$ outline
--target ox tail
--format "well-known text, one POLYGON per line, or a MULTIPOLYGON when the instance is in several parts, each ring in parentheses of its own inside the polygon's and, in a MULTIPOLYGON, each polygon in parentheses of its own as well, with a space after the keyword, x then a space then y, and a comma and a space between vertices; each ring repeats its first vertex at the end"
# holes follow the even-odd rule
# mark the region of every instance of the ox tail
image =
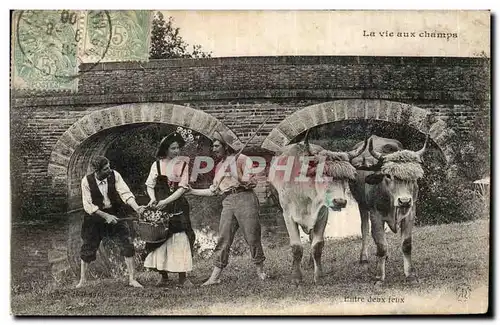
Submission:
POLYGON ((269 189, 267 197, 269 198, 272 203, 272 204, 276 206, 281 210, 282 210, 282 208, 279 199, 279 194, 277 190, 272 183, 268 183, 268 189, 269 189))

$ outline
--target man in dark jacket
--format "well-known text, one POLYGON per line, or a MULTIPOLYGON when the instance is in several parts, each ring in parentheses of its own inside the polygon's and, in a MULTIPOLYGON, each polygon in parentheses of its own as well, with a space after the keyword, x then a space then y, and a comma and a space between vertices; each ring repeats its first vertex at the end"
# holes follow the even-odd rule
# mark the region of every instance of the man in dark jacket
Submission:
POLYGON ((84 177, 81 182, 83 207, 85 211, 84 220, 82 226, 81 234, 83 241, 80 254, 81 260, 81 276, 77 289, 85 285, 87 281, 87 272, 89 263, 96 259, 96 253, 103 238, 108 236, 116 237, 120 246, 122 256, 124 256, 129 276, 129 285, 135 287, 143 287, 140 283, 135 280, 135 271, 133 258, 135 251, 128 226, 126 222, 120 221, 120 218, 125 217, 124 205, 126 204, 133 208, 138 214, 143 212, 144 207, 141 207, 136 203, 135 198, 119 173, 110 168, 109 160, 105 157, 99 156, 93 160, 92 165, 94 172, 84 177))

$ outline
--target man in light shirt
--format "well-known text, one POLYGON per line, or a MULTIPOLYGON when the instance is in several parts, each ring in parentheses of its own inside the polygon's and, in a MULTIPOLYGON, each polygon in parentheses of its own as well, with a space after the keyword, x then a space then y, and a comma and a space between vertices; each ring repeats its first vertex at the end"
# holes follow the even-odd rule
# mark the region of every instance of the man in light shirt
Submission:
POLYGON ((256 184, 254 176, 245 175, 245 169, 252 168, 252 161, 248 156, 241 154, 235 154, 235 148, 230 145, 231 141, 230 137, 217 132, 213 141, 213 152, 220 160, 216 167, 216 171, 213 183, 209 189, 191 189, 190 193, 195 195, 204 196, 225 195, 219 226, 219 238, 214 253, 214 269, 210 277, 203 285, 210 285, 220 283, 219 278, 223 269, 227 266, 231 247, 236 231, 241 228, 246 241, 249 245, 252 261, 256 266, 257 276, 264 281, 267 277, 263 269, 263 263, 265 259, 261 242, 261 227, 259 219, 259 201, 253 190, 256 184))
POLYGON ((144 207, 141 207, 136 203, 135 198, 119 173, 110 168, 109 160, 105 157, 99 156, 93 160, 92 165, 94 172, 84 177, 81 182, 83 207, 85 211, 84 220, 82 226, 81 234, 83 241, 80 254, 81 260, 81 277, 79 282, 77 288, 84 286, 87 282, 87 277, 88 265, 96 259, 96 253, 104 236, 116 237, 120 246, 120 254, 124 256, 129 276, 129 286, 141 288, 142 286, 135 278, 135 271, 133 259, 135 252, 128 226, 125 221, 120 221, 120 218, 125 216, 123 208, 125 203, 131 207, 139 214, 143 212, 144 207))

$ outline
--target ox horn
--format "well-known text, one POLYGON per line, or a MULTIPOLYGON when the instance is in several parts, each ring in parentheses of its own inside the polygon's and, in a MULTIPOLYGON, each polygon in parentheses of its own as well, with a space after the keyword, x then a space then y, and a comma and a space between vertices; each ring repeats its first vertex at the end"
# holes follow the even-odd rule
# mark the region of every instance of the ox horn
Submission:
POLYGON ((373 140, 372 137, 369 141, 369 143, 368 148, 371 155, 378 160, 384 159, 383 158, 383 154, 380 153, 374 150, 373 145, 373 140))
POLYGON ((369 136, 366 136, 364 141, 364 145, 359 149, 355 149, 348 152, 347 153, 350 161, 363 153, 367 147, 368 143, 369 136))
POLYGON ((428 141, 430 137, 430 134, 428 133, 425 140, 423 147, 418 151, 415 153, 421 158, 425 152, 427 148, 428 141))
POLYGON ((307 150, 308 155, 311 155, 309 140, 309 138, 308 140, 310 130, 309 128, 306 132, 305 136, 303 141, 304 141, 306 152, 307 150))

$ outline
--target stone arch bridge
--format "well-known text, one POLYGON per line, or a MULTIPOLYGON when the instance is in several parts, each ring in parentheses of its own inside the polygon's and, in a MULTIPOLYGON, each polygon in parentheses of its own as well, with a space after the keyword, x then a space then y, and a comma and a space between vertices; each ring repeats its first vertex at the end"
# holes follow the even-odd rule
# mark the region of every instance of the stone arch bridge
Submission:
POLYGON ((434 143, 448 162, 452 154, 449 142, 450 135, 457 129, 468 130, 476 115, 489 106, 489 85, 484 84, 490 69, 483 58, 386 57, 323 57, 257 57, 155 60, 146 63, 124 62, 100 64, 80 77, 77 93, 56 92, 13 92, 11 108, 12 142, 12 155, 22 163, 14 179, 32 199, 45 203, 40 206, 40 215, 67 211, 81 207, 79 181, 88 170, 90 159, 97 154, 104 154, 109 146, 124 133, 149 123, 161 123, 185 126, 209 137, 217 130, 231 133, 239 141, 244 143, 261 123, 270 116, 269 120, 245 150, 249 153, 268 154, 287 144, 300 134, 313 127, 330 123, 365 120, 407 125, 421 133, 429 132, 434 143), (36 150, 23 150, 23 143, 34 141, 36 150), (448 123, 450 116, 455 123, 448 123))

